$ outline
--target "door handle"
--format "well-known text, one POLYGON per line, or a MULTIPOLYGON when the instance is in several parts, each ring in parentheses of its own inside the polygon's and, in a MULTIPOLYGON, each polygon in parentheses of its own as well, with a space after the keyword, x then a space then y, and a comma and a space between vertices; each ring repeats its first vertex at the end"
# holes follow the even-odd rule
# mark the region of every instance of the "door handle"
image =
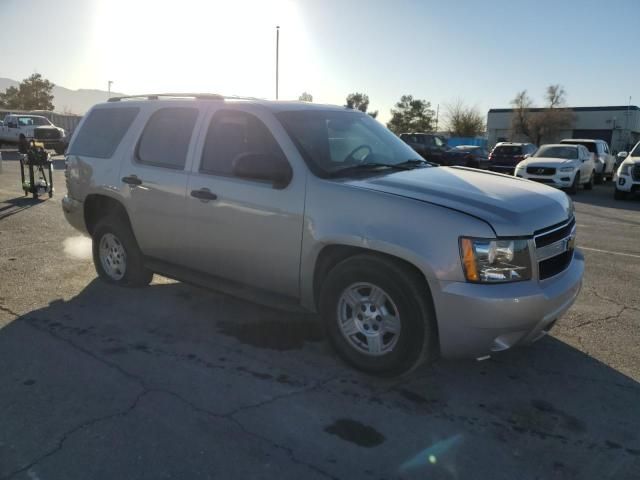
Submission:
POLYGON ((204 188, 197 190, 193 190, 189 193, 192 197, 197 198, 204 201, 216 200, 218 198, 217 195, 212 192, 208 189, 204 188))
POLYGON ((129 175, 131 176, 126 176, 122 178, 122 182, 130 185, 133 186, 141 185, 142 184, 142 180, 138 178, 138 177, 134 175, 129 175))

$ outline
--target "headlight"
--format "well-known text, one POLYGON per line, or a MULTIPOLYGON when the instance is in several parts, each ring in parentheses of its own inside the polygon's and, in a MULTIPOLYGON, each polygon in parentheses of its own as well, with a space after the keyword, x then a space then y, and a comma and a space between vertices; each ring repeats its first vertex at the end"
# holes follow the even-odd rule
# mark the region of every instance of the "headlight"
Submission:
POLYGON ((626 164, 621 166, 619 171, 619 175, 630 175, 631 173, 631 166, 630 164, 626 164))
POLYGON ((528 280, 531 278, 531 262, 527 240, 495 240, 460 237, 460 244, 461 258, 466 279, 470 282, 481 283, 498 283, 528 280))
POLYGON ((575 167, 563 167, 558 170, 561 172, 573 172, 575 169, 575 167))

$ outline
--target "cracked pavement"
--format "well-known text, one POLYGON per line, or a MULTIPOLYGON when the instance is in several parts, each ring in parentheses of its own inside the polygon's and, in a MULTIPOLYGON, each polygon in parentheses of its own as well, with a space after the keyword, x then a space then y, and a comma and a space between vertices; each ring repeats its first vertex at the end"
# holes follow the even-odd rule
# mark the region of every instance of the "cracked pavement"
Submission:
MULTIPOLYGON (((56 162, 56 196, 38 203, 22 198, 16 161, 8 160, 0 174, 0 479, 314 478, 545 479, 640 479, 640 258, 584 250, 587 262, 584 288, 576 304, 547 337, 533 346, 498 355, 487 361, 438 362, 397 379, 372 378, 349 369, 332 354, 315 316, 277 311, 156 276, 151 288, 121 290, 98 281, 86 251, 65 252, 65 239, 79 236, 64 220, 59 203, 64 193, 62 162, 56 162)), ((640 201, 613 202, 610 184, 575 196, 580 246, 640 256, 640 201)))

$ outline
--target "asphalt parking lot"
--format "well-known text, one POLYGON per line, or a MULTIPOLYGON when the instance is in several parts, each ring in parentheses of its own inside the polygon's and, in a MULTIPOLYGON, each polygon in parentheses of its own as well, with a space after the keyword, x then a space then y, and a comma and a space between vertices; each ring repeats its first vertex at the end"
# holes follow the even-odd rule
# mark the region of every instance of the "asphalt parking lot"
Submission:
POLYGON ((0 175, 0 479, 230 478, 270 478, 571 479, 640 479, 640 201, 614 202, 610 183, 575 196, 579 244, 586 257, 586 280, 578 301, 547 337, 533 346, 504 353, 486 361, 442 361, 397 379, 376 379, 351 370, 334 356, 315 317, 273 310, 156 276, 152 287, 134 290, 111 287, 97 280, 90 258, 90 244, 66 223, 59 204, 64 193, 63 160, 55 161, 55 197, 35 202, 21 193, 17 161, 7 160, 0 175))

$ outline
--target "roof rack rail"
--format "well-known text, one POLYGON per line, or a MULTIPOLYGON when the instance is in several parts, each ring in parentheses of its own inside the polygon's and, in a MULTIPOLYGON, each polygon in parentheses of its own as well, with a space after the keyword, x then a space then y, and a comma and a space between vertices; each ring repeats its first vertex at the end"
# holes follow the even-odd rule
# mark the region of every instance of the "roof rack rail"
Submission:
POLYGON ((135 99, 157 100, 161 97, 172 98, 192 98, 202 100, 222 100, 226 97, 218 94, 204 93, 157 93, 155 94, 146 94, 112 97, 108 99, 108 102, 117 102, 122 100, 135 99))

